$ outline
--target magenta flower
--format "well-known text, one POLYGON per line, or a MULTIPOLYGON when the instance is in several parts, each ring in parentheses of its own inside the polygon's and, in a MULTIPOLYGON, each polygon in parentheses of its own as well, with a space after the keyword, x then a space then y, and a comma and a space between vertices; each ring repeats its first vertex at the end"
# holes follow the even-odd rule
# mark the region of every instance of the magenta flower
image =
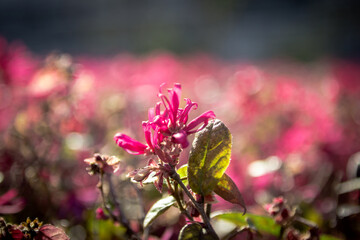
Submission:
POLYGON ((14 189, 12 189, 1 195, 0 196, 0 214, 12 214, 20 212, 24 207, 25 203, 24 199, 20 197, 18 197, 18 191, 14 189))
POLYGON ((186 148, 189 144, 187 138, 187 136, 198 131, 199 131, 205 127, 210 119, 215 119, 215 114, 211 111, 207 111, 188 123, 188 116, 191 109, 197 109, 197 103, 193 102, 189 99, 185 98, 186 104, 184 109, 179 108, 180 97, 181 93, 181 85, 177 83, 178 84, 174 84, 174 88, 168 90, 170 100, 163 94, 160 86, 160 93, 157 95, 160 97, 165 108, 164 112, 161 114, 159 109, 161 102, 156 105, 155 110, 149 110, 149 121, 154 120, 152 124, 158 125, 163 134, 170 134, 172 138, 171 140, 172 142, 181 144, 182 148, 186 148), (203 124, 200 128, 196 128, 201 124, 203 124), (153 113, 156 115, 153 117, 153 113))
POLYGON ((173 144, 180 144, 181 148, 185 148, 189 146, 187 136, 203 129, 207 124, 210 119, 214 119, 215 115, 212 111, 208 111, 202 114, 188 123, 188 116, 190 111, 197 108, 197 103, 193 102, 189 99, 185 99, 186 103, 185 107, 183 109, 179 107, 181 91, 181 84, 176 83, 173 88, 168 89, 169 98, 162 93, 161 87, 158 95, 162 101, 156 104, 155 108, 150 108, 148 114, 150 120, 143 122, 143 129, 147 145, 139 142, 124 134, 117 133, 114 138, 117 144, 130 154, 137 155, 151 153, 157 154, 163 162, 168 162, 172 159, 164 155, 164 143, 167 141, 173 144), (163 105, 165 109, 161 112, 161 105, 163 105))
POLYGON ((121 133, 117 133, 114 137, 114 139, 118 145, 119 146, 129 153, 135 155, 145 154, 147 147, 147 146, 137 141, 126 135, 121 133))
POLYGON ((149 120, 142 123, 146 144, 139 142, 124 134, 120 133, 116 134, 114 138, 117 144, 130 154, 139 155, 143 154, 147 155, 152 154, 157 155, 159 162, 157 163, 151 158, 147 166, 136 170, 127 175, 133 180, 141 184, 147 179, 151 177, 156 188, 161 192, 164 178, 168 179, 173 167, 178 164, 180 154, 183 149, 189 146, 187 136, 203 129, 207 125, 209 120, 215 118, 215 114, 211 111, 205 112, 188 123, 188 116, 190 111, 197 108, 197 104, 193 102, 189 99, 185 99, 186 103, 185 108, 180 108, 181 85, 177 83, 174 87, 168 90, 168 97, 163 94, 161 89, 163 85, 161 85, 158 96, 162 100, 157 103, 154 108, 149 109, 148 114, 149 120), (161 109, 162 105, 164 108, 163 112, 161 109))

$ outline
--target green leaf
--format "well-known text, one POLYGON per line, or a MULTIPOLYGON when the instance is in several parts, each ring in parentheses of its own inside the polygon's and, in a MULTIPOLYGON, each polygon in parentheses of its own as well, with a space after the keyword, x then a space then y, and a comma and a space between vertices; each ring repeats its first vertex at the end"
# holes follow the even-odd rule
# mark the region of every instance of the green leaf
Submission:
POLYGON ((321 234, 320 236, 320 240, 342 240, 340 238, 332 236, 331 235, 321 234))
POLYGON ((86 229, 88 229, 91 236, 97 236, 97 239, 105 240, 120 239, 125 239, 126 233, 126 229, 121 224, 120 226, 116 225, 115 225, 113 221, 109 219, 105 220, 99 220, 95 218, 95 211, 89 211, 89 209, 86 213, 87 224, 86 229))
POLYGON ((177 171, 178 175, 179 173, 180 179, 184 179, 182 181, 186 187, 188 184, 187 175, 187 171, 188 165, 186 164, 182 165, 177 171))
POLYGON ((204 233, 201 225, 197 223, 191 223, 193 224, 186 225, 181 229, 178 240, 217 240, 212 235, 205 233, 204 233))
POLYGON ((172 196, 168 196, 157 201, 150 209, 146 215, 143 223, 143 227, 145 228, 149 226, 156 218, 162 214, 176 202, 175 198, 172 196))
POLYGON ((214 190, 214 192, 225 200, 230 202, 234 204, 238 204, 244 208, 244 214, 246 211, 246 207, 242 195, 236 185, 230 177, 226 174, 224 174, 216 186, 214 190))
POLYGON ((181 229, 178 240, 189 240, 193 239, 196 240, 201 239, 202 233, 202 227, 201 225, 197 223, 193 223, 193 224, 186 225, 181 229))
POLYGON ((237 212, 229 212, 227 213, 217 213, 213 214, 212 218, 217 219, 219 219, 231 222, 235 224, 236 226, 241 227, 249 227, 249 222, 251 222, 252 228, 255 227, 257 231, 258 231, 263 234, 268 234, 273 235, 277 237, 280 235, 280 231, 281 227, 276 223, 274 219, 268 216, 264 216, 252 214, 245 214, 237 212))
POLYGON ((191 189, 195 192, 204 196, 209 195, 214 189, 223 175, 230 162, 232 140, 231 133, 224 123, 217 119, 212 121, 202 130, 196 134, 192 147, 188 163, 188 179, 191 189))

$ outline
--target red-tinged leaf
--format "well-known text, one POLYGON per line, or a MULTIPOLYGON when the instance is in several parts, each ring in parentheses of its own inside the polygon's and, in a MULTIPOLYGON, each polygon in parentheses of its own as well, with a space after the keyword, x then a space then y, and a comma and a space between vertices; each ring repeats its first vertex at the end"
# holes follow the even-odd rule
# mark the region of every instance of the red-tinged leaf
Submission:
POLYGON ((35 238, 35 240, 70 240, 70 239, 63 230, 59 228, 49 224, 46 224, 40 228, 38 233, 35 238))
POLYGON ((11 233, 11 237, 15 240, 21 240, 24 236, 21 230, 20 230, 16 228, 11 228, 10 233, 11 233))
POLYGON ((241 193, 240 192, 236 185, 230 177, 226 174, 224 174, 216 186, 214 190, 214 192, 225 200, 234 204, 238 204, 244 208, 244 213, 246 213, 246 208, 244 200, 241 193))

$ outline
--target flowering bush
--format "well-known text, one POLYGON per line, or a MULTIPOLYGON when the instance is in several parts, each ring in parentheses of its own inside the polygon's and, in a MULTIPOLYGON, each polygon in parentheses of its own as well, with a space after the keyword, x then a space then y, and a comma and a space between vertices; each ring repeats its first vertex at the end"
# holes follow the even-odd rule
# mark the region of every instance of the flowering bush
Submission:
POLYGON ((71 239, 124 239, 128 238, 161 239, 181 239, 207 237, 224 239, 249 237, 266 239, 281 236, 285 239, 357 239, 360 234, 356 223, 359 217, 358 196, 359 137, 360 95, 359 66, 354 63, 343 62, 319 63, 310 66, 270 62, 258 66, 235 62, 225 63, 208 56, 194 56, 180 59, 169 54, 150 55, 142 58, 126 55, 103 59, 83 58, 53 53, 44 59, 34 56, 23 46, 0 40, 0 211, 1 217, 0 236, 10 239, 19 239, 40 233, 41 225, 33 229, 22 223, 28 217, 48 223, 58 231, 62 228, 71 239), (172 87, 166 92, 162 83, 172 87), (192 99, 182 100, 181 94, 192 99))

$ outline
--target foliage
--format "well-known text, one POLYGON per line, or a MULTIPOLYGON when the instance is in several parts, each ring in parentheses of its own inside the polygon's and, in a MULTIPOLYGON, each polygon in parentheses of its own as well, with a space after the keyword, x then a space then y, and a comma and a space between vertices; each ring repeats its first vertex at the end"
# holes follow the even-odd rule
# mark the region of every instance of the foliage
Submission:
MULTIPOLYGON (((359 127, 359 68, 356 63, 342 62, 320 62, 310 66, 295 64, 267 62, 259 66, 235 62, 223 62, 205 55, 180 58, 167 54, 149 55, 141 58, 130 55, 122 55, 102 60, 57 54, 50 55, 45 59, 32 55, 25 47, 0 40, 0 213, 7 222, 19 223, 28 217, 41 219, 62 228, 71 239, 118 239, 125 238, 173 239, 190 234, 211 238, 241 237, 245 235, 266 239, 282 228, 284 238, 288 236, 296 237, 317 236, 313 229, 320 229, 320 239, 358 239, 360 234, 356 224, 360 212, 358 203, 359 127), (238 227, 233 231, 218 226, 225 218, 238 227), (264 208, 262 206, 279 196, 288 201, 282 205, 278 202, 264 208), (226 209, 228 213, 210 218, 213 209, 226 209), (298 219, 313 221, 317 228, 299 223, 298 219), (173 87, 166 90, 164 85, 156 95, 158 87, 163 83, 173 87), (181 99, 181 92, 194 98, 195 102, 187 98, 181 99), (141 124, 148 108, 148 119, 141 124), (170 200, 162 207, 155 204, 170 200), (160 102, 151 107, 157 96, 160 102), (116 145, 126 150, 120 152, 116 145)), ((23 234, 19 228, 11 228, 15 238, 23 234)))

